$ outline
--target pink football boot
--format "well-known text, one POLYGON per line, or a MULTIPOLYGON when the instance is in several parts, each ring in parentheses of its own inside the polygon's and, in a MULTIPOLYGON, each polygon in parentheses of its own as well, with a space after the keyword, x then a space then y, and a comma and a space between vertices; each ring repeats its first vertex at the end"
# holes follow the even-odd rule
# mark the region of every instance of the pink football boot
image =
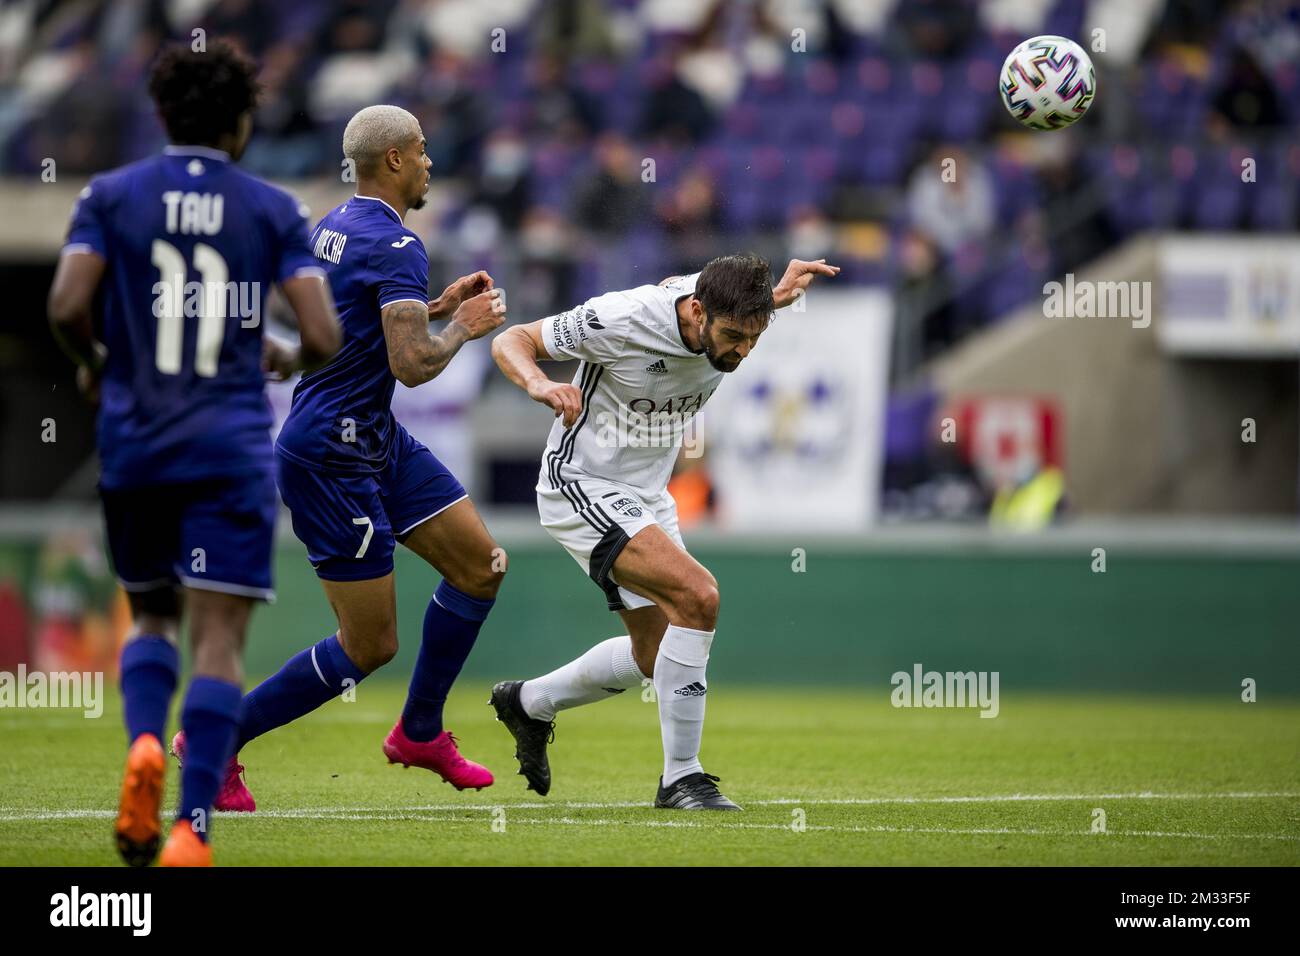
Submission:
MULTIPOLYGON (((254 798, 242 779, 244 768, 235 755, 231 757, 226 769, 225 778, 214 802, 213 809, 219 811, 242 812, 254 812, 256 808, 254 798)), ((178 731, 173 737, 170 750, 172 754, 183 767, 185 744, 184 731, 178 731)))
POLYGON ((416 766, 433 771, 458 790, 472 789, 479 790, 494 783, 493 775, 485 767, 464 758, 458 751, 455 739, 449 731, 444 731, 428 743, 408 740, 400 719, 383 744, 383 752, 390 763, 400 763, 405 767, 416 766))

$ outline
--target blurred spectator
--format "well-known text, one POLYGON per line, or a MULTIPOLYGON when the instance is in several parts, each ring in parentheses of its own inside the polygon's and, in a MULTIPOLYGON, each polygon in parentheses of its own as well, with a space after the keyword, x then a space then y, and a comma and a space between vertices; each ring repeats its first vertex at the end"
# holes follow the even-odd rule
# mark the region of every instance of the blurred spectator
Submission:
POLYGON ((528 210, 521 224, 521 261, 519 267, 522 288, 515 290, 524 294, 523 302, 517 294, 511 301, 516 314, 531 316, 543 316, 555 314, 572 307, 575 301, 576 265, 573 249, 573 238, 566 220, 555 210, 539 206, 528 210))
POLYGON ((1213 109, 1226 123, 1239 128, 1275 127, 1282 125, 1284 121, 1277 94, 1271 82, 1249 51, 1237 46, 1233 51, 1224 82, 1212 101, 1213 109))
POLYGON ((572 58, 579 59, 614 56, 617 51, 610 20, 611 16, 606 4, 600 0, 546 0, 537 12, 533 24, 537 48, 549 56, 564 59, 572 58))
POLYGON ((1148 51, 1171 44, 1183 44, 1198 47, 1208 47, 1215 41, 1220 20, 1225 12, 1222 0, 1166 0, 1163 10, 1151 35, 1148 51))
POLYGON ((529 74, 530 84, 528 93, 529 131, 535 135, 558 139, 571 144, 581 143, 603 126, 599 106, 581 89, 569 82, 565 61, 557 56, 543 55, 534 58, 530 64, 529 74))
POLYGON ((648 89, 638 130, 640 136, 649 139, 661 139, 673 145, 681 146, 701 142, 713 132, 715 120, 701 95, 682 81, 676 69, 678 59, 661 59, 649 66, 648 89))
POLYGON ((956 340, 950 283, 943 267, 941 252, 930 236, 918 230, 908 230, 900 240, 895 289, 895 321, 893 359, 889 365, 895 380, 904 380, 928 357, 956 340))
POLYGON ((978 14, 983 23, 994 33, 1008 33, 1028 37, 1043 32, 1041 28, 1045 19, 1054 4, 1054 0, 985 0, 979 4, 978 14))
POLYGON ((303 46, 291 39, 275 45, 264 54, 259 80, 263 86, 263 95, 255 117, 256 129, 244 161, 251 171, 274 175, 299 177, 328 170, 333 172, 339 167, 333 161, 340 151, 324 141, 321 130, 308 114, 307 89, 308 66, 303 46))
POLYGON ((835 231, 833 225, 821 210, 811 206, 801 206, 792 211, 787 224, 786 235, 786 243, 789 258, 796 258, 810 261, 823 258, 829 258, 833 253, 835 241, 835 231))
POLYGON ((102 81, 96 71, 100 61, 91 40, 79 44, 71 54, 77 66, 74 80, 50 102, 45 112, 33 126, 34 137, 27 145, 31 148, 27 158, 29 168, 39 169, 41 160, 46 157, 54 158, 60 170, 66 173, 93 173, 109 167, 119 160, 126 148, 124 137, 128 129, 126 103, 116 89, 102 81))
POLYGON ((596 168, 591 177, 578 187, 573 214, 574 223, 601 235, 623 236, 635 226, 643 223, 649 213, 648 186, 642 182, 640 161, 626 137, 617 133, 606 133, 596 143, 596 168))
POLYGON ((455 0, 421 0, 426 34, 435 46, 462 58, 483 59, 512 55, 520 50, 526 35, 525 22, 538 4, 538 0, 455 0))
POLYGON ((518 229, 529 201, 529 151, 523 139, 515 131, 503 130, 490 136, 485 144, 474 203, 492 210, 501 226, 512 231, 518 229))
POLYGON ((1090 175, 1085 157, 1081 155, 1076 146, 1077 140, 1069 133, 1063 133, 1038 169, 1042 201, 1040 215, 1055 226, 1048 246, 1052 256, 1051 270, 1058 275, 1073 270, 1110 249, 1118 237, 1104 202, 1105 193, 1090 175))
POLYGON ((420 120, 427 140, 426 150, 433 164, 431 174, 436 177, 474 177, 477 173, 477 164, 484 144, 497 119, 492 100, 470 82, 470 63, 456 53, 433 48, 412 73, 405 77, 394 92, 394 99, 406 103, 420 120))
POLYGON ((907 54, 920 59, 949 59, 958 56, 976 35, 978 5, 970 0, 909 0, 899 5, 896 15, 896 31, 890 35, 900 40, 907 54))
POLYGON ((218 0, 210 6, 199 23, 209 35, 237 39, 240 45, 248 54, 260 58, 270 44, 277 38, 274 26, 275 12, 252 0, 218 0))
POLYGON ((675 274, 684 274, 697 271, 702 263, 715 255, 718 246, 717 233, 720 222, 720 210, 713 181, 707 170, 695 168, 686 172, 664 200, 658 204, 656 212, 669 243, 671 257, 670 270, 675 274))
POLYGON ((913 174, 907 189, 907 202, 912 224, 931 238, 944 254, 953 254, 965 245, 980 242, 989 234, 995 223, 994 194, 989 174, 981 162, 957 146, 939 146, 913 174))

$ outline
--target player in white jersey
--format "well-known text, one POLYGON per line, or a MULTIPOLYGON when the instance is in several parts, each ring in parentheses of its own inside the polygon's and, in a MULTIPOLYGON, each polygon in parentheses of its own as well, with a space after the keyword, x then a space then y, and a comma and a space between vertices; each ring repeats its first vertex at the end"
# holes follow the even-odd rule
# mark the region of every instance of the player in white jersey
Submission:
POLYGON ((490 701, 516 741, 516 756, 530 788, 543 795, 551 788, 546 750, 558 711, 606 699, 653 678, 661 725, 665 763, 654 806, 675 809, 741 809, 718 791, 717 777, 704 772, 699 757, 707 685, 705 671, 720 604, 715 577, 685 550, 667 485, 683 434, 728 371, 734 371, 753 348, 776 310, 795 302, 817 275, 834 276, 840 270, 823 262, 793 260, 774 289, 767 261, 751 254, 714 258, 696 275, 596 297, 569 312, 503 331, 493 343, 493 356, 508 378, 557 414, 542 461, 537 490, 541 523, 601 588, 628 632, 600 643, 575 660, 540 678, 497 683, 490 701), (538 361, 576 359, 581 363, 571 385, 550 381, 538 361))

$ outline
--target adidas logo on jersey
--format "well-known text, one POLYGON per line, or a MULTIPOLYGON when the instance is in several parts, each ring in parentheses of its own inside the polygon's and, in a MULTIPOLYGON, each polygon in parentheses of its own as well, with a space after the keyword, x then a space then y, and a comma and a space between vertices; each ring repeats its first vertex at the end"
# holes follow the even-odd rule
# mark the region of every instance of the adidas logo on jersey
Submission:
POLYGON ((698 697, 707 695, 707 688, 699 682, 695 682, 682 688, 675 690, 673 694, 684 696, 698 697))
POLYGON ((668 370, 665 362, 661 359, 646 367, 644 371, 654 374, 667 374, 668 370))

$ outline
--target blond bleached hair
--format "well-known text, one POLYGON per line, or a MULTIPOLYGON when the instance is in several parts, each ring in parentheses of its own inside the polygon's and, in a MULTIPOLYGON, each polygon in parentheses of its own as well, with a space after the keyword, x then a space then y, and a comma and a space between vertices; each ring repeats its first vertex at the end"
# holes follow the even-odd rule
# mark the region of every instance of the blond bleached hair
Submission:
POLYGON ((352 160, 358 173, 368 174, 374 171, 389 149, 395 147, 400 148, 421 137, 420 123, 415 116, 403 108, 392 105, 374 105, 360 110, 349 121, 343 134, 343 151, 346 158, 352 160))

